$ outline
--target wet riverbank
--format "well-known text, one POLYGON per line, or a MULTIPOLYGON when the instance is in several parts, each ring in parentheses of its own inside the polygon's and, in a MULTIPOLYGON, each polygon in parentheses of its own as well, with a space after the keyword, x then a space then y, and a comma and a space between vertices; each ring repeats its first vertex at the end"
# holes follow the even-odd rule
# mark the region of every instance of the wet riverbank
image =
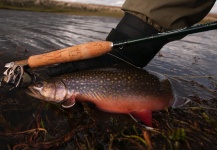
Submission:
MULTIPOLYGON (((217 31, 213 30, 207 32, 194 34, 187 36, 181 40, 167 44, 162 50, 145 69, 158 72, 167 76, 170 80, 176 93, 178 102, 181 104, 186 101, 190 102, 181 108, 165 110, 153 113, 153 124, 156 130, 150 131, 145 130, 140 124, 133 121, 128 115, 114 114, 103 112, 91 105, 84 103, 78 103, 71 109, 63 109, 60 105, 43 102, 26 95, 22 88, 18 88, 10 90, 0 86, 0 149, 10 149, 15 148, 26 149, 36 148, 76 149, 147 149, 153 147, 153 149, 182 149, 217 149, 217 133, 217 101, 216 97, 217 85, 217 72, 216 68, 217 60, 216 46, 217 40, 217 31)), ((0 71, 2 74, 5 69, 4 64, 12 61, 25 59, 32 55, 59 49, 87 42, 99 40, 104 40, 110 31, 118 22, 120 18, 93 16, 71 15, 26 11, 4 10, 0 10, 0 71)))

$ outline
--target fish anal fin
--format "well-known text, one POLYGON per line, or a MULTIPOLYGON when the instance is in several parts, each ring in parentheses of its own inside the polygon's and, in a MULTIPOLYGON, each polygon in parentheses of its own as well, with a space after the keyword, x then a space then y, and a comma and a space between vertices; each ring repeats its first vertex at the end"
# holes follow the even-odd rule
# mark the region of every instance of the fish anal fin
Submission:
POLYGON ((141 110, 143 111, 132 112, 131 115, 136 119, 140 120, 141 121, 146 125, 150 127, 152 127, 152 111, 148 110, 141 110))
POLYGON ((65 108, 69 108, 75 105, 76 101, 75 100, 75 95, 72 96, 68 99, 62 103, 62 107, 65 108))

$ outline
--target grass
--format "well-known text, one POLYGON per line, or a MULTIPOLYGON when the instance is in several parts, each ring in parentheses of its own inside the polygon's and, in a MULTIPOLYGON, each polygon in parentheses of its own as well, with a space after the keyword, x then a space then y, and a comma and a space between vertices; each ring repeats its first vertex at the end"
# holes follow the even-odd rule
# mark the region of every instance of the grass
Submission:
POLYGON ((201 22, 201 23, 205 23, 217 21, 217 14, 213 14, 209 13, 201 22))
MULTIPOLYGON (((170 150, 193 149, 217 149, 217 123, 216 98, 208 101, 192 102, 180 109, 169 109, 153 113, 153 118, 154 130, 146 130, 141 124, 137 123, 127 115, 114 114, 103 112, 91 105, 87 105, 86 103, 78 103, 71 109, 62 109, 61 106, 44 102, 37 103, 36 99, 28 99, 27 103, 19 103, 13 106, 9 105, 8 106, 4 105, 0 119, 1 126, 0 131, 0 137, 9 141, 17 141, 10 144, 11 149, 21 148, 26 149, 33 148, 40 149, 44 148, 45 149, 96 149, 133 149, 137 150, 144 149, 166 149, 170 150), (20 118, 16 124, 13 120, 13 116, 19 111, 19 115, 15 115, 20 118), (12 126, 12 129, 8 130, 8 124, 12 126), (22 113, 25 117, 25 119, 22 118, 22 113), (26 108, 22 110, 16 108, 26 108), (33 113, 35 117, 31 117, 33 113)), ((23 95, 17 90, 16 97, 20 94, 23 95)), ((2 102, 5 97, 3 93, 2 102)))

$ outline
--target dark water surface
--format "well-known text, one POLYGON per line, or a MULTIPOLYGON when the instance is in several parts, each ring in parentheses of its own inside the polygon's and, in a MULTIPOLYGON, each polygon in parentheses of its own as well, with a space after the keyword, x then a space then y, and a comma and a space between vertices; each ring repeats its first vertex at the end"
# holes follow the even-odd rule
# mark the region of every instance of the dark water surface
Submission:
MULTIPOLYGON (((145 147, 141 142, 135 141, 124 135, 118 132, 126 129, 128 134, 136 134, 134 130, 129 130, 129 125, 135 124, 127 115, 121 115, 104 113, 83 104, 84 106, 77 105, 71 110, 64 110, 60 106, 39 101, 26 95, 21 89, 7 90, 0 86, 0 149, 23 148, 30 146, 38 149, 51 147, 55 145, 61 145, 58 149, 89 149, 93 148, 98 149, 105 149, 109 148, 120 149, 132 148, 139 149, 150 146, 148 143, 145 147), (124 143, 128 140, 129 143, 124 143)), ((25 59, 34 54, 38 54, 87 42, 99 40, 104 40, 111 29, 118 23, 119 19, 107 17, 85 16, 77 16, 61 14, 20 11, 0 10, 0 73, 2 74, 5 69, 4 64, 12 61, 25 59)), ((179 41, 170 43, 163 48, 160 55, 157 55, 151 63, 145 68, 168 76, 172 83, 177 96, 177 101, 176 105, 182 104, 186 101, 190 101, 192 108, 196 102, 203 105, 203 99, 212 112, 203 111, 211 118, 216 116, 217 68, 217 30, 190 35, 179 41)), ((204 134, 202 139, 197 136, 196 142, 207 143, 198 146, 197 148, 203 148, 208 146, 205 144, 217 146, 216 139, 210 140, 217 135, 215 120, 211 127, 212 133, 208 133, 204 134)), ((157 142, 153 147, 157 149, 165 144, 167 148, 174 148, 177 141, 181 144, 180 139, 167 139, 163 135, 159 139, 150 134, 151 140, 161 141, 164 137, 164 142, 157 142)), ((182 114, 178 112, 170 113, 184 122, 181 118, 186 118, 186 115, 191 115, 188 120, 199 118, 202 123, 205 117, 201 115, 201 109, 198 115, 192 115, 191 112, 185 112, 181 110, 182 114)), ((187 126, 181 125, 177 128, 173 126, 165 127, 164 131, 169 128, 168 137, 173 130, 177 131, 187 126)), ((157 120, 163 120, 168 124, 168 116, 164 113, 156 115, 157 120)), ((187 135, 191 137, 185 139, 184 143, 190 143, 193 137, 192 132, 199 132, 196 128, 191 130, 187 135)), ((155 121, 154 125, 159 128, 161 122, 155 121)), ((184 144, 183 148, 195 148, 190 145, 189 147, 184 144)), ((203 124, 202 126, 208 126, 203 124)))

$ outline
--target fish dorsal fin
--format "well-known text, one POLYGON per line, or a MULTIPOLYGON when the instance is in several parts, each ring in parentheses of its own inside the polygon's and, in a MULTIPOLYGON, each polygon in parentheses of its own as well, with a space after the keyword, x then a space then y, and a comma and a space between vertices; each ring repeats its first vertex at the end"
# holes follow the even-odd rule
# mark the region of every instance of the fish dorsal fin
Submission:
POLYGON ((64 102, 62 103, 62 107, 65 108, 69 108, 75 105, 76 101, 75 100, 75 96, 74 95, 72 96, 64 102))
POLYGON ((133 112, 129 115, 133 116, 137 121, 137 119, 141 121, 146 125, 150 127, 152 127, 152 111, 148 110, 143 110, 141 111, 133 112))

